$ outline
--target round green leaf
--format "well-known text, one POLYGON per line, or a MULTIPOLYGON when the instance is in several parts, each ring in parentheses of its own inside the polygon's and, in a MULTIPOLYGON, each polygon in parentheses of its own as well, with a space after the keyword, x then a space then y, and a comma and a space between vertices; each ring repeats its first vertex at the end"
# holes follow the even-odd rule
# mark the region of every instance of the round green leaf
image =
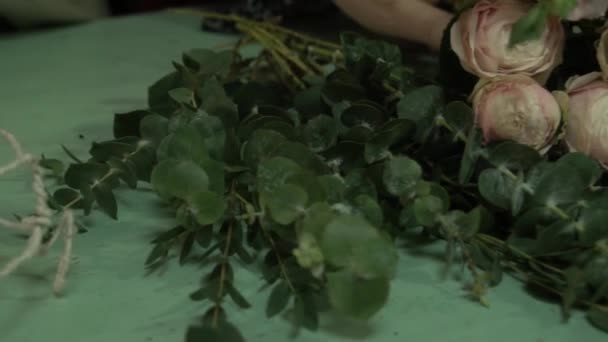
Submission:
POLYGON ((345 215, 337 217, 328 224, 322 236, 320 244, 324 257, 330 264, 340 267, 346 267, 361 277, 371 278, 381 276, 392 277, 397 263, 397 254, 393 243, 382 235, 362 217, 353 215, 345 215))
POLYGON ((252 119, 242 122, 241 126, 239 129, 239 136, 243 139, 248 139, 254 131, 262 129, 275 131, 287 137, 294 137, 296 136, 293 124, 289 119, 280 117, 267 115, 265 116, 259 115, 255 115, 252 119))
POLYGON ((302 167, 318 174, 326 173, 328 169, 327 165, 320 159, 318 155, 314 153, 305 145, 301 143, 288 141, 278 146, 277 154, 275 155, 291 159, 297 163, 302 167))
POLYGON ((341 119, 343 123, 347 126, 351 126, 360 125, 371 127, 376 127, 380 125, 384 122, 385 118, 384 112, 379 109, 375 106, 363 103, 356 103, 351 106, 342 112, 341 119))
POLYGON ((324 255, 329 262, 336 266, 347 266, 352 258, 353 254, 359 250, 369 241, 378 238, 378 233, 369 223, 362 218, 355 216, 346 215, 337 217, 329 223, 323 234, 321 242, 321 246, 324 255))
POLYGON ((497 169, 485 169, 480 175, 478 181, 478 188, 481 195, 488 201, 499 208, 506 209, 510 208, 511 204, 511 197, 513 194, 515 186, 515 181, 502 173, 497 169))
POLYGON ((304 217, 303 217, 298 226, 298 233, 300 234, 307 233, 319 239, 324 231, 328 223, 334 219, 337 215, 327 203, 320 202, 312 204, 307 210, 304 217))
POLYGON ((466 103, 462 101, 452 101, 446 105, 443 116, 446 121, 456 132, 453 132, 453 134, 459 134, 466 135, 470 129, 473 125, 473 112, 471 107, 466 103))
POLYGON ((444 188, 438 183, 434 182, 430 183, 430 195, 437 197, 437 198, 441 199, 443 206, 443 210, 446 211, 450 208, 450 196, 445 188, 444 188))
POLYGON ((327 286, 328 296, 332 307, 338 312, 357 319, 366 320, 370 318, 382 308, 386 303, 388 298, 390 286, 389 282, 386 278, 364 279, 359 278, 347 271, 342 271, 328 274, 327 286))
POLYGON ((305 211, 308 198, 306 191, 299 187, 291 184, 282 184, 273 191, 267 194, 265 201, 270 211, 270 214, 273 220, 282 225, 287 225, 291 223, 301 215, 305 211))
POLYGON ((581 177, 577 177, 579 174, 577 169, 568 163, 560 163, 562 164, 552 163, 551 166, 543 169, 538 177, 537 183, 532 186, 535 193, 533 198, 538 204, 545 205, 557 205, 576 202, 580 197, 584 190, 588 189, 588 182, 581 177))
POLYGON ((306 142, 312 151, 317 152, 323 151, 335 144, 338 134, 338 126, 332 117, 324 115, 319 115, 308 121, 303 131, 306 142))
POLYGON ((567 164, 577 170, 577 174, 584 183, 588 185, 592 185, 602 176, 603 170, 597 161, 586 155, 576 152, 578 153, 568 153, 561 157, 557 162, 559 164, 567 164))
POLYGON ((534 149, 528 146, 512 142, 503 142, 493 148, 489 151, 489 162, 498 168, 503 167, 511 169, 517 169, 526 170, 541 160, 540 154, 534 149))
POLYGON ((575 226, 578 231, 581 242, 590 247, 593 247, 596 242, 604 239, 608 239, 608 227, 606 223, 608 222, 608 208, 604 209, 587 209, 583 211, 575 226))
POLYGON ((207 159, 209 155, 202 137, 196 128, 192 126, 184 126, 177 129, 176 131, 164 138, 159 146, 157 153, 158 160, 161 161, 167 159, 187 159, 192 160, 198 163, 203 159, 207 159))
POLYGON ((286 141, 286 138, 281 134, 275 131, 269 130, 261 129, 253 132, 249 140, 244 145, 242 152, 242 157, 246 164, 254 168, 261 160, 275 156, 279 147, 286 141))
POLYGON ((370 141, 366 143, 364 152, 366 163, 372 163, 388 156, 390 147, 411 135, 415 130, 415 125, 412 121, 404 119, 394 119, 387 122, 380 127, 373 136, 370 141))
POLYGON ((364 145, 373 135, 373 131, 371 127, 363 125, 357 125, 352 127, 342 134, 342 139, 340 140, 347 141, 356 143, 364 145))
POLYGON ((260 193, 271 193, 286 182, 289 177, 297 173, 301 170, 300 166, 295 162, 287 158, 278 156, 273 158, 262 160, 258 166, 257 175, 257 188, 260 193))
POLYGON ((214 192, 206 191, 201 191, 191 196, 188 200, 190 210, 198 223, 202 225, 207 225, 215 223, 222 218, 226 208, 224 197, 214 192))
POLYGON ((390 193, 397 196, 408 195, 415 190, 415 186, 422 176, 422 170, 419 164, 411 158, 403 156, 399 156, 388 161, 385 166, 383 177, 384 184, 389 192, 390 193))
POLYGON ((355 198, 360 195, 367 195, 373 198, 377 198, 377 192, 376 188, 374 184, 367 176, 364 169, 355 169, 348 173, 344 180, 346 186, 346 190, 345 197, 350 200, 355 198))
POLYGON ((344 101, 355 101, 359 99, 365 98, 365 88, 359 84, 357 80, 351 75, 347 71, 338 69, 328 76, 326 82, 323 86, 321 91, 322 99, 327 103, 331 105, 344 101))
POLYGON ((222 122, 218 117, 207 115, 200 116, 191 121, 190 124, 197 129, 203 140, 205 145, 209 151, 209 155, 216 160, 224 160, 224 155, 226 140, 226 132, 222 122))
POLYGON ((327 201, 330 203, 335 203, 342 202, 345 196, 346 186, 344 180, 334 175, 328 175, 322 175, 318 177, 318 181, 323 188, 325 193, 327 196, 327 201))
POLYGON ((400 118, 407 119, 417 123, 424 122, 428 122, 433 120, 441 104, 442 90, 439 86, 433 85, 426 86, 416 89, 406 94, 400 101, 397 106, 398 113, 400 118))
POLYGON ((192 161, 188 160, 173 160, 169 159, 160 162, 152 171, 151 180, 152 185, 156 192, 163 197, 169 197, 174 196, 182 199, 186 199, 192 195, 202 191, 207 191, 209 184, 209 180, 207 175, 204 170, 192 161))
POLYGON ((382 226, 383 222, 383 214, 382 209, 378 203, 371 197, 367 195, 358 195, 354 200, 354 205, 362 214, 373 226, 378 227, 382 226))
POLYGON ((309 171, 303 170, 289 177, 286 182, 297 186, 305 190, 308 196, 309 202, 313 203, 318 202, 323 202, 327 200, 327 195, 325 189, 321 183, 316 175, 309 171))
POLYGON ((432 195, 429 195, 415 199, 413 207, 415 219, 418 223, 428 227, 434 226, 439 215, 443 213, 445 210, 443 202, 440 198, 432 195))

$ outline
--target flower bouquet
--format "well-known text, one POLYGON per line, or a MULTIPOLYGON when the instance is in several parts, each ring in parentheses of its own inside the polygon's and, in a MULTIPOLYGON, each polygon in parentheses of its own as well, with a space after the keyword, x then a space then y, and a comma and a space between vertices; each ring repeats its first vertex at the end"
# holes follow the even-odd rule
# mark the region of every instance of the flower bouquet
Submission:
POLYGON ((258 271, 270 289, 265 316, 285 315, 296 329, 316 330, 323 313, 330 311, 365 321, 385 306, 400 257, 396 244, 415 235, 445 245, 445 267, 460 263, 466 271, 466 292, 484 306, 488 289, 499 284, 505 271, 560 301, 565 319, 574 308, 585 310, 590 323, 608 332, 608 176, 608 72, 605 19, 608 1, 544 0, 482 0, 456 2, 458 12, 445 32, 439 59, 428 62, 387 43, 344 32, 339 44, 324 41, 268 23, 213 13, 199 13, 206 18, 230 21, 243 35, 233 50, 196 49, 185 52, 175 68, 148 88, 148 108, 114 115, 113 139, 92 143, 87 160, 66 151, 73 160, 66 168, 57 158, 39 160, 59 184, 49 186, 48 204, 59 213, 78 208, 88 215, 94 205, 116 219, 117 207, 114 190, 122 184, 134 188, 147 183, 175 217, 175 226, 155 238, 145 266, 152 270, 178 254, 180 263, 205 263, 207 271, 190 298, 208 305, 199 322, 185 333, 187 341, 244 341, 244 337, 225 309, 229 300, 244 309, 250 307, 233 272, 244 263, 258 271), (252 41, 262 48, 255 53, 242 48, 252 41))

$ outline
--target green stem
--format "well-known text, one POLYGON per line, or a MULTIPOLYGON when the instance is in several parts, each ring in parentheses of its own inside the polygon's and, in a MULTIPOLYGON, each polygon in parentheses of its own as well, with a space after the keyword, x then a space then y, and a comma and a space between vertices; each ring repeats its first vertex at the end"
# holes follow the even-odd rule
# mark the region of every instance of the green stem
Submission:
POLYGON ((543 267, 556 273, 563 275, 564 273, 563 271, 548 264, 541 262, 537 260, 533 257, 517 248, 513 246, 509 245, 504 241, 487 234, 477 234, 476 238, 482 242, 489 243, 504 250, 508 250, 516 254, 520 257, 543 267))
MULTIPOLYGON (((226 238, 226 244, 223 252, 222 265, 220 272, 220 276, 218 289, 217 296, 218 302, 222 297, 224 292, 226 273, 226 264, 228 259, 228 255, 230 248, 233 230, 233 225, 232 221, 230 221, 226 238)), ((218 322, 220 309, 219 304, 216 304, 214 308, 212 323, 213 328, 217 328, 218 322)))

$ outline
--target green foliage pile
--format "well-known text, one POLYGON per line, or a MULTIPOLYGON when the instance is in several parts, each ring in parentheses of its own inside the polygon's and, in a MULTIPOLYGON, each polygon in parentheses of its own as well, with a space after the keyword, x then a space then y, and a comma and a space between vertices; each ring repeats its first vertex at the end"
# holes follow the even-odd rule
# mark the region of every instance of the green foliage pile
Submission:
POLYGON ((330 310, 361 320, 370 318, 386 304, 399 256, 396 245, 407 234, 421 234, 446 244, 446 264, 461 263, 471 274, 470 294, 484 305, 487 288, 498 285, 505 270, 562 300, 565 317, 576 306, 586 309, 591 323, 608 331, 608 194, 605 171, 591 158, 556 147, 544 157, 531 148, 508 141, 483 146, 466 98, 450 97, 432 75, 413 71, 397 46, 344 33, 339 47, 270 25, 242 21, 239 26, 264 47, 259 55, 245 58, 238 50, 218 51, 198 49, 185 52, 181 61, 173 63, 174 70, 150 86, 147 109, 114 115, 114 139, 93 143, 87 160, 74 159, 64 172, 56 159, 45 159, 45 163, 65 184, 51 191, 54 208, 69 206, 90 213, 94 205, 116 219, 117 204, 114 192, 123 183, 134 189, 141 183, 150 183, 161 201, 175 214, 176 226, 155 238, 146 266, 152 269, 167 262, 171 249, 179 249, 181 263, 209 263, 198 289, 193 289, 192 300, 206 302, 209 308, 186 334, 186 341, 241 341, 245 340, 224 309, 228 300, 245 309, 250 306, 233 274, 242 262, 258 270, 270 289, 265 313, 268 318, 284 313, 298 329, 317 330, 320 313, 330 310))

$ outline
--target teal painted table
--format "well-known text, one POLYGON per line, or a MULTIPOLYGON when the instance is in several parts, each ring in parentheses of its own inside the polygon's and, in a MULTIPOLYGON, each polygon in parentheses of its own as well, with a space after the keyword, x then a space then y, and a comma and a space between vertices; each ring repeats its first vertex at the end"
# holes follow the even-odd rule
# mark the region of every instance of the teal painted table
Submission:
MULTIPOLYGON (((111 138, 112 114, 145 107, 146 87, 171 69, 171 59, 178 59, 182 51, 196 47, 211 47, 228 42, 232 37, 200 33, 197 18, 166 14, 113 19, 47 32, 0 38, 0 126, 15 133, 29 151, 67 159, 59 147, 63 144, 84 156, 91 141, 111 138)), ((135 192, 119 191, 119 221, 114 221, 97 212, 85 220, 90 232, 79 235, 75 241, 75 262, 69 275, 66 297, 58 299, 51 295, 51 283, 60 246, 56 246, 51 255, 34 259, 9 278, 0 280, 0 342, 74 341, 98 342, 121 341, 182 341, 186 328, 205 308, 189 300, 188 294, 195 289, 202 271, 193 267, 180 267, 174 261, 159 275, 146 275, 143 267, 152 233, 172 227, 172 221, 158 212, 156 196, 145 187, 135 192)), ((323 317, 320 334, 304 333, 296 340, 302 342, 333 341, 464 341, 468 342, 499 341, 535 342, 606 341, 608 337, 588 324, 579 312, 566 324, 562 324, 559 305, 534 298, 525 292, 520 283, 509 278, 489 293, 490 309, 465 299, 461 282, 453 279, 440 281, 442 245, 438 244, 417 249, 403 248, 399 270, 390 295, 390 304, 365 326, 329 317, 323 317)), ((253 270, 241 269, 236 275, 240 290, 253 304, 253 309, 243 310, 231 306, 230 317, 252 341, 287 341, 291 326, 281 318, 264 319, 263 310, 269 291, 259 291, 262 282, 253 270)), ((26 213, 33 208, 26 172, 14 172, 0 179, 0 216, 7 217, 15 213, 26 213)), ((17 252, 24 242, 0 230, 0 263, 17 252)), ((12 157, 6 145, 0 144, 0 158, 3 162, 12 157)))

